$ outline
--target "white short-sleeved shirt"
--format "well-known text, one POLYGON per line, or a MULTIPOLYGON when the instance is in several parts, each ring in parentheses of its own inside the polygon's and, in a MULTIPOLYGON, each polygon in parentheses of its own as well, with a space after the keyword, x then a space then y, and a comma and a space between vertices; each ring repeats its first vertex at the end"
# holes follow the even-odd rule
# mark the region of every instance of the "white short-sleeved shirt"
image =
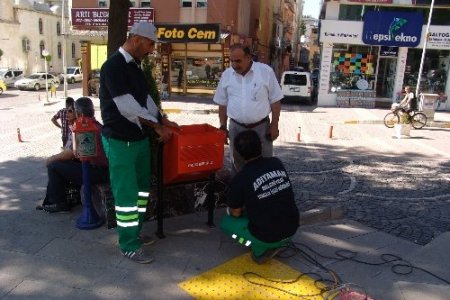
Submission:
POLYGON ((255 123, 268 116, 271 111, 270 105, 282 99, 283 95, 274 73, 270 66, 262 63, 253 62, 250 70, 243 76, 235 72, 231 67, 224 71, 222 75, 213 99, 214 102, 220 105, 227 106, 227 116, 241 123, 248 124, 255 123))

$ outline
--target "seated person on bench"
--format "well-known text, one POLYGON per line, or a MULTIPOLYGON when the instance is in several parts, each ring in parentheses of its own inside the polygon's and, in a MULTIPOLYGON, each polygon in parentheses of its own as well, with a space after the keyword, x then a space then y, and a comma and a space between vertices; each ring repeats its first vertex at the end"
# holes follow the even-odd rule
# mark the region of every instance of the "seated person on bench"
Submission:
MULTIPOLYGON (((66 185, 70 182, 75 185, 81 186, 83 182, 82 173, 82 166, 80 162, 75 156, 72 146, 72 136, 71 134, 65 148, 61 153, 52 156, 47 160, 48 182, 46 198, 42 206, 44 210, 50 213, 59 212, 65 212, 70 211, 70 205, 66 202, 65 191, 66 185)), ((97 156, 88 159, 91 165, 91 184, 105 183, 109 182, 108 165, 106 157, 102 146, 100 134, 102 125, 95 120, 97 129, 96 138, 97 156)), ((84 117, 94 118, 94 107, 90 98, 82 97, 75 101, 75 111, 76 117, 86 116, 84 117)))
POLYGON ((227 234, 240 243, 251 247, 252 259, 259 264, 266 262, 276 255, 282 247, 288 246, 290 239, 296 232, 299 225, 299 213, 295 202, 293 190, 287 173, 281 161, 275 157, 265 158, 261 156, 262 146, 258 134, 251 129, 238 134, 235 139, 235 150, 246 160, 243 168, 232 180, 229 187, 229 192, 227 196, 228 214, 223 217, 220 227, 227 234))

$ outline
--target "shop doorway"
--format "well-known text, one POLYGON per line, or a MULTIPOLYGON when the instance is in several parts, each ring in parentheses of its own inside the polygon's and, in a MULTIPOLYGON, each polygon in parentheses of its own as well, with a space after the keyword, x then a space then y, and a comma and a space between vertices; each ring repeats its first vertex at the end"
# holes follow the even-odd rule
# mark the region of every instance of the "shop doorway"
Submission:
POLYGON ((377 81, 376 92, 376 96, 380 98, 388 98, 392 99, 396 72, 397 58, 395 57, 380 57, 378 65, 377 81))

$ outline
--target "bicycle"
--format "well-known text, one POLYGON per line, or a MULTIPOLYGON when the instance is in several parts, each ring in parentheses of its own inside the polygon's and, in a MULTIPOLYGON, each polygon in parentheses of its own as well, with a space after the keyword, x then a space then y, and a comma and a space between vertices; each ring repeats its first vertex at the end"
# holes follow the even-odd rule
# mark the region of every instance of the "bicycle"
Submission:
POLYGON ((424 127, 427 122, 427 118, 425 114, 421 112, 417 111, 413 111, 408 113, 401 107, 393 105, 392 111, 387 114, 384 118, 384 125, 389 128, 393 128, 395 124, 400 124, 400 120, 404 118, 403 114, 407 114, 407 118, 405 123, 410 123, 414 129, 420 129, 424 127))

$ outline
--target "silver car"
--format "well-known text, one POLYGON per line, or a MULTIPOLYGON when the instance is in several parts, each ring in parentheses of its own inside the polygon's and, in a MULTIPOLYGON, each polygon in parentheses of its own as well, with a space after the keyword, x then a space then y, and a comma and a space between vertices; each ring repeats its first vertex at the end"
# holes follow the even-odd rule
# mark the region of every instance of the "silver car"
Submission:
POLYGON ((59 80, 58 78, 51 74, 45 73, 35 73, 33 74, 28 76, 15 82, 14 86, 20 90, 22 90, 33 89, 37 91, 41 89, 46 87, 46 81, 49 89, 52 85, 59 85, 59 80))

